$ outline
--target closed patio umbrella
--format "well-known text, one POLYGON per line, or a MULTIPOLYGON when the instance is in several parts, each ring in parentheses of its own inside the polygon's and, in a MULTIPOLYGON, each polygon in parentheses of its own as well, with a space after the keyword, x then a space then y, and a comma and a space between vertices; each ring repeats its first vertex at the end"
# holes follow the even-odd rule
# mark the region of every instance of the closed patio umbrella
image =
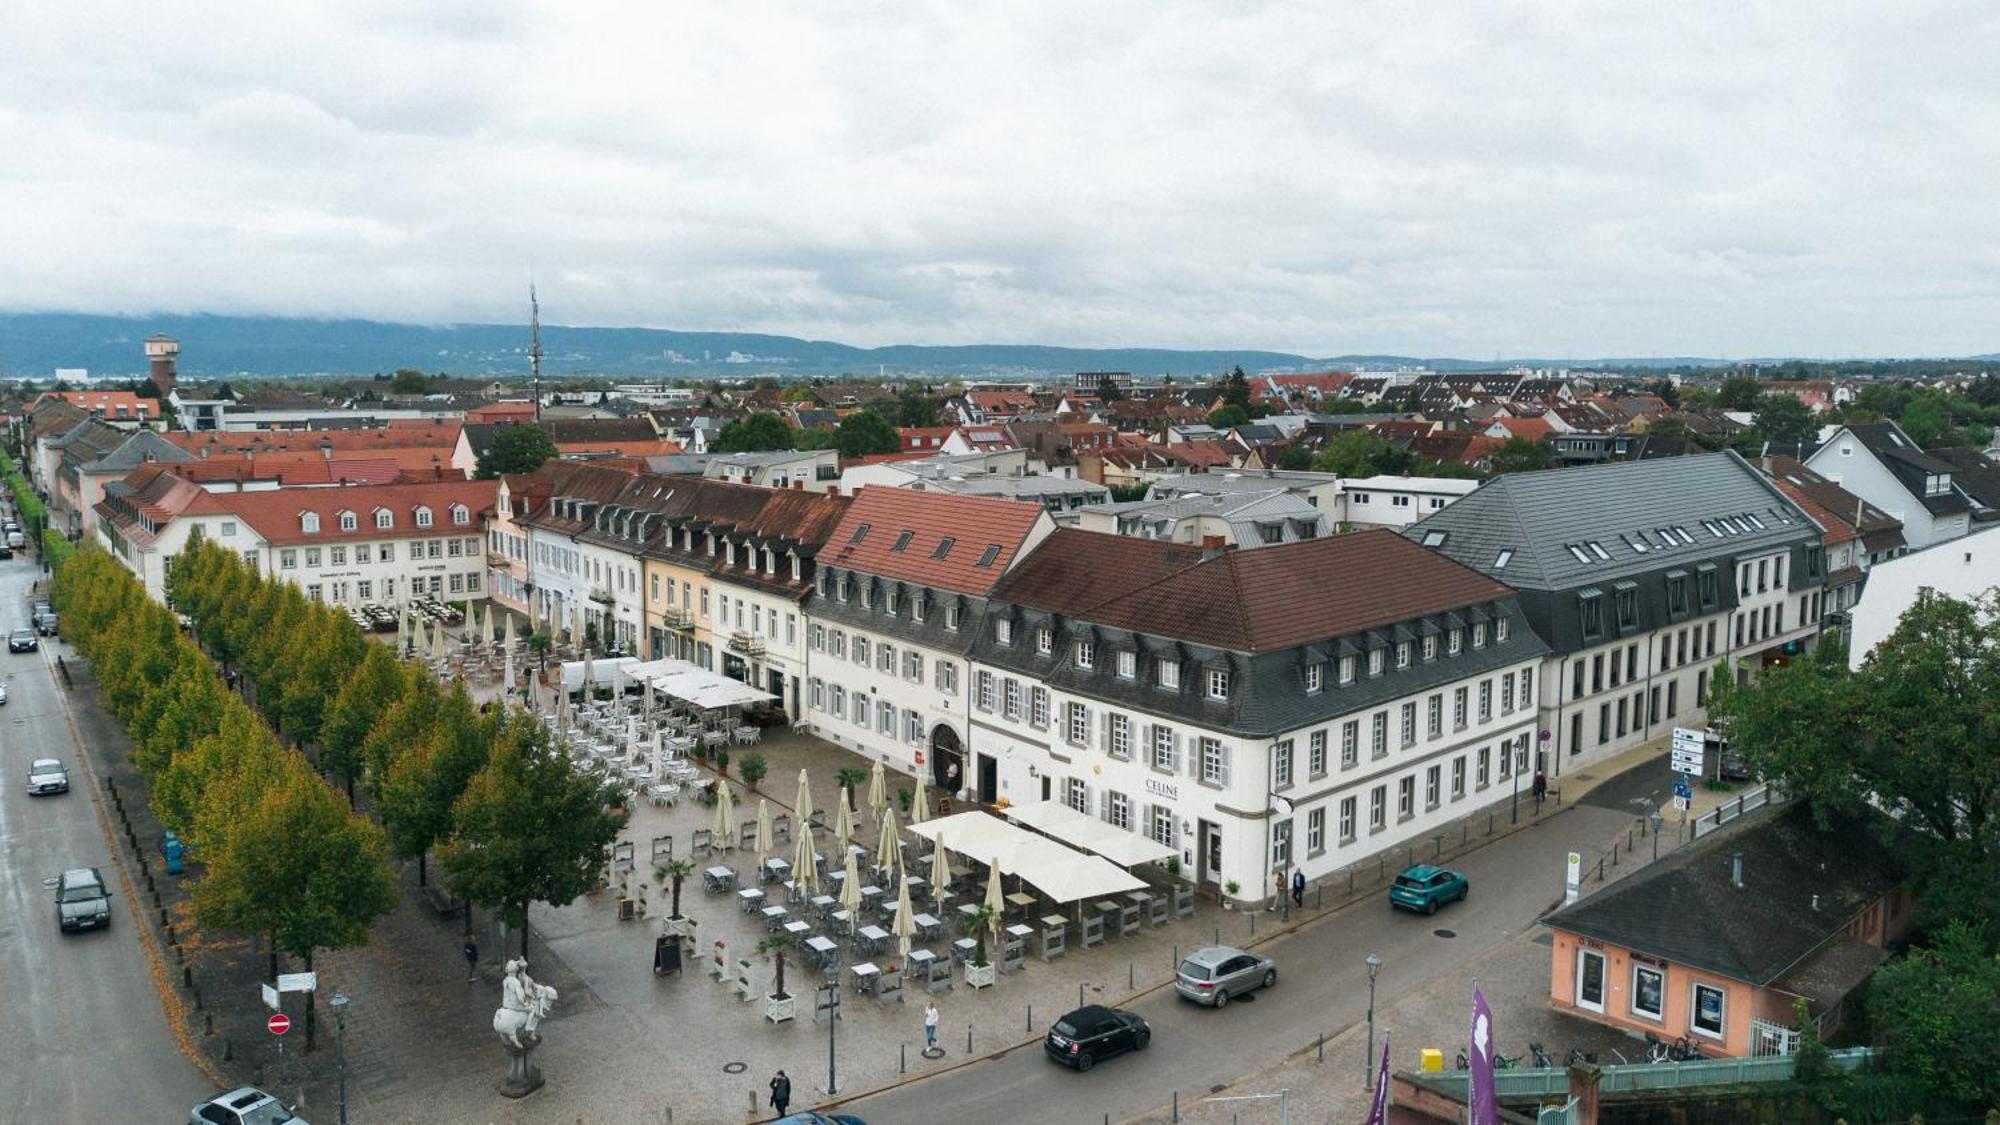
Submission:
POLYGON ((903 870, 900 838, 894 810, 884 810, 878 842, 876 862, 879 867, 892 870, 899 876, 903 870))
POLYGON ((906 961, 909 956, 914 935, 916 930, 907 882, 899 887, 896 911, 892 924, 892 933, 897 937, 900 954, 906 961))
POLYGON ((483 603, 475 602, 470 605, 468 637, 478 646, 483 646, 487 639, 484 629, 483 603))
POLYGON ((992 913, 990 927, 995 935, 999 934, 1004 916, 1005 902, 999 866, 996 862, 989 865, 989 875, 984 904, 992 913))
POLYGON ((758 867, 761 872, 773 846, 773 822, 768 800, 760 797, 757 815, 755 843, 758 867))
POLYGON ((802 823, 796 842, 793 864, 795 899, 802 899, 818 888, 818 876, 815 858, 816 849, 813 830, 810 825, 802 823))
POLYGON ((879 824, 886 808, 884 767, 882 761, 878 760, 872 766, 866 797, 867 804, 879 824))
POLYGON ((515 631, 515 617, 510 611, 505 617, 503 646, 510 652, 514 647, 516 638, 515 631))
POLYGON ((716 814, 713 828, 716 847, 729 847, 733 845, 736 828, 734 813, 734 803, 730 787, 726 781, 717 780, 716 814))
POLYGON ((833 831, 838 849, 844 852, 851 843, 853 825, 848 796, 848 791, 844 788, 840 788, 837 798, 836 815, 833 831))
POLYGON ((444 623, 440 620, 433 635, 435 659, 442 661, 448 658, 448 639, 444 623))
POLYGON ((950 881, 950 873, 947 849, 940 843, 934 842, 930 877, 931 891, 934 898, 940 895, 948 888, 950 881))
POLYGON ((842 884, 839 900, 842 907, 849 912, 851 925, 858 925, 858 917, 862 901, 861 884, 854 852, 850 850, 846 854, 842 884))
POLYGON ((802 829, 808 825, 814 810, 808 773, 804 767, 799 771, 798 792, 795 804, 795 813, 802 829))
POLYGON ((928 818, 928 803, 927 790, 921 768, 916 775, 915 789, 910 814, 912 825, 924 823, 928 818))
POLYGON ((516 686, 512 649, 505 651, 503 658, 503 681, 505 693, 511 694, 516 686))

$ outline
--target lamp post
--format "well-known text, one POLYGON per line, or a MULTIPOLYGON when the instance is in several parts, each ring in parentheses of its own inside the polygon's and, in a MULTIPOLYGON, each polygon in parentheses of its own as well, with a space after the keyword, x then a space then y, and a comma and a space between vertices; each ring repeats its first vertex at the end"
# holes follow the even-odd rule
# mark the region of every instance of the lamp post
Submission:
POLYGON ((1375 1061, 1373 1047, 1375 1032, 1374 1026, 1376 979, 1383 962, 1379 954, 1371 952, 1365 958, 1369 980, 1369 1001, 1367 1013, 1367 1049, 1364 1061, 1364 1090, 1373 1091, 1375 1061))
POLYGON ((336 1046, 338 1085, 338 1118, 340 1125, 347 1125, 346 1085, 347 1073, 344 1054, 344 1017, 350 998, 343 993, 337 992, 328 1003, 336 1020, 336 1046))

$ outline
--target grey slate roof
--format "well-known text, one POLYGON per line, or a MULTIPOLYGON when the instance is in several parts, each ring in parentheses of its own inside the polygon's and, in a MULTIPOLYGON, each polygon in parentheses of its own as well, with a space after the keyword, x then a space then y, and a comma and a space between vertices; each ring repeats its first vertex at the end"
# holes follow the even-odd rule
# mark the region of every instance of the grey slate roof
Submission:
POLYGON ((1560 590, 1646 573, 1677 563, 1779 548, 1817 537, 1820 530, 1764 476, 1733 452, 1505 474, 1403 531, 1458 561, 1522 589, 1560 590), (1667 530, 1685 531, 1693 543, 1667 542, 1667 530), (1514 552, 1504 567, 1495 565, 1502 550, 1514 552), (1445 533, 1442 543, 1428 543, 1434 532, 1445 533), (1578 559, 1571 546, 1581 548, 1586 558, 1578 559))
POLYGON ((1925 453, 1892 421, 1846 426, 1847 431, 1869 449, 1914 499, 1934 516, 1946 516, 1972 512, 1974 505, 1958 487, 1939 495, 1927 495, 1926 477, 1933 474, 1951 474, 1956 470, 1952 464, 1925 453))
POLYGON ((1774 982, 1840 934, 1854 917, 1903 883, 1908 871, 1898 848, 1883 842, 1880 814, 1831 814, 1827 830, 1819 829, 1807 804, 1799 803, 1749 815, 1603 890, 1543 917, 1546 925, 1759 986, 1774 982), (1732 885, 1731 858, 1741 855, 1744 887, 1732 885))
POLYGON ((118 447, 92 463, 83 467, 93 471, 129 471, 147 463, 160 462, 184 462, 194 460, 194 456, 151 430, 139 430, 118 447))

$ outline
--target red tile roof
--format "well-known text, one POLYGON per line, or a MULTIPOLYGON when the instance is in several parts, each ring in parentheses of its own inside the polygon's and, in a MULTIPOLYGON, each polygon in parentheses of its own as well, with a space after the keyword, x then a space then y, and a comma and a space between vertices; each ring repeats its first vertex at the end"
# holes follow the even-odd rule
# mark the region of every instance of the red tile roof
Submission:
POLYGON ((856 496, 818 558, 820 563, 963 593, 984 594, 1005 574, 1045 511, 1040 505, 1007 500, 866 486, 856 496), (998 549, 986 566, 978 565, 990 546, 998 549), (901 550, 894 549, 905 530, 912 534, 901 550), (942 559, 936 553, 944 540, 953 541, 942 559))
POLYGON ((1832 546, 1850 541, 1855 538, 1855 531, 1850 523, 1851 517, 1844 519, 1829 510, 1798 485, 1781 477, 1772 480, 1781 491, 1821 526, 1825 533, 1823 540, 1825 546, 1832 546))
POLYGON ((105 390, 101 391, 47 391, 35 401, 51 398, 59 399, 109 420, 126 420, 151 419, 159 417, 159 403, 155 400, 142 397, 129 390, 105 390))
POLYGON ((399 538, 433 538, 449 536, 484 536, 483 516, 495 509, 498 481, 451 480, 440 482, 335 488, 296 488, 216 494, 215 499, 270 543, 291 545, 399 538), (455 503, 468 507, 470 522, 463 525, 452 524, 448 510, 455 503), (388 508, 395 522, 391 529, 376 528, 374 513, 377 508, 388 508), (338 516, 344 510, 358 516, 356 531, 341 531, 338 516), (310 534, 302 530, 302 517, 309 512, 319 515, 319 532, 310 534), (432 526, 418 527, 415 511, 425 505, 432 511, 432 526))

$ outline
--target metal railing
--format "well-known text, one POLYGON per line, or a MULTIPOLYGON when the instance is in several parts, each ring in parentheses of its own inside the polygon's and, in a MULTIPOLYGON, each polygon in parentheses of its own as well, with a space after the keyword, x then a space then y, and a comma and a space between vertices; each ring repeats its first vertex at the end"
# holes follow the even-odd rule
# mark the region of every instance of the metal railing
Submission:
MULTIPOLYGON (((1776 1055, 1760 1057, 1717 1059, 1683 1062, 1641 1063, 1601 1066, 1599 1090, 1605 1093, 1629 1093, 1790 1081, 1797 1067, 1797 1055, 1776 1055)), ((1568 1068, 1499 1069, 1494 1073, 1495 1093, 1500 1100, 1540 1098, 1569 1092, 1568 1068)), ((1469 1071, 1447 1071, 1412 1076, 1452 1096, 1465 1097, 1469 1083, 1469 1071)), ((1877 1059, 1877 1052, 1871 1048, 1860 1047, 1831 1051, 1828 1057, 1833 1068, 1852 1072, 1866 1068, 1877 1059)))
POLYGON ((1725 803, 1691 821, 1691 838, 1697 838, 1715 830, 1747 813, 1783 799, 1783 794, 1777 791, 1772 784, 1766 783, 1745 791, 1734 800, 1725 803))

